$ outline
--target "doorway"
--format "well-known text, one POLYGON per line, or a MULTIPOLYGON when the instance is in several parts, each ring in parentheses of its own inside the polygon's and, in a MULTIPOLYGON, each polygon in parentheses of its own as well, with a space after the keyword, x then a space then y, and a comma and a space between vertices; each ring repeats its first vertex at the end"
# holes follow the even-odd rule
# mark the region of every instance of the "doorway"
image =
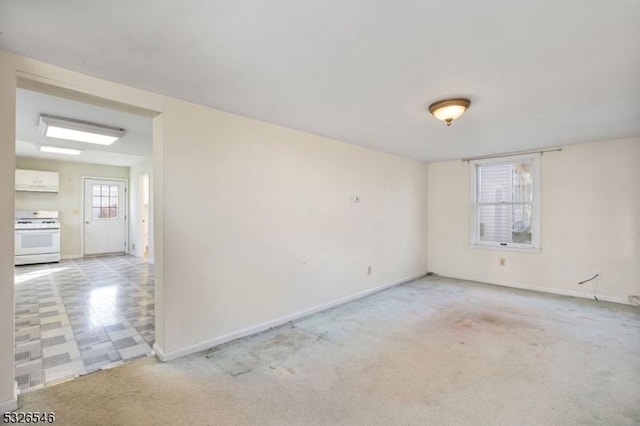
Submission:
POLYGON ((153 227, 146 226, 144 239, 138 239, 136 224, 141 215, 146 223, 153 224, 152 123, 150 117, 70 97, 60 97, 53 93, 16 88, 16 174, 28 171, 56 176, 49 191, 31 187, 15 192, 15 208, 31 211, 54 211, 60 228, 57 263, 39 262, 17 266, 14 270, 14 378, 20 392, 26 392, 154 354, 151 348, 155 342, 155 270, 149 258, 132 251, 132 246, 149 247, 148 252, 153 255, 153 227), (60 116, 125 129, 124 135, 110 145, 46 136, 34 124, 43 111, 60 116), (139 175, 147 175, 142 207, 138 202, 139 175), (55 146, 62 150, 44 151, 41 146, 55 146))
POLYGON ((84 255, 92 255, 118 253, 124 253, 127 249, 127 207, 126 202, 127 182, 123 180, 113 180, 84 178, 83 182, 84 192, 83 210, 84 214, 83 231, 84 255))

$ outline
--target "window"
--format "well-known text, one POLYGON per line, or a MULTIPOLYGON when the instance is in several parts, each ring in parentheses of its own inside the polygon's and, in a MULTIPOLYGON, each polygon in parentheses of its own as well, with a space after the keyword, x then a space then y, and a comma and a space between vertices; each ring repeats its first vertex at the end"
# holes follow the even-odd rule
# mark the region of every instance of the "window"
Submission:
POLYGON ((92 215, 93 219, 118 219, 118 185, 98 184, 92 184, 92 192, 93 196, 92 205, 92 215))
POLYGON ((539 154, 503 158, 471 161, 473 173, 472 205, 473 203, 471 245, 536 249, 540 247, 539 228, 539 204, 540 200, 539 181, 539 154))

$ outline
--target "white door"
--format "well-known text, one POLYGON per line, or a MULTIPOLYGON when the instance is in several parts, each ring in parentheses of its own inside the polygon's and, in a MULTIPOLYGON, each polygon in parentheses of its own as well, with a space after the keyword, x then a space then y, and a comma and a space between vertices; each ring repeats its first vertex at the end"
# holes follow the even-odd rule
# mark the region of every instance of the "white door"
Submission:
POLYGON ((84 182, 84 254, 89 255, 124 252, 126 251, 126 186, 124 181, 91 179, 86 178, 84 182))
POLYGON ((149 237, 149 190, 150 192, 149 183, 149 174, 146 174, 140 177, 142 199, 141 202, 141 224, 140 228, 142 233, 142 239, 144 254, 146 256, 148 255, 149 237))

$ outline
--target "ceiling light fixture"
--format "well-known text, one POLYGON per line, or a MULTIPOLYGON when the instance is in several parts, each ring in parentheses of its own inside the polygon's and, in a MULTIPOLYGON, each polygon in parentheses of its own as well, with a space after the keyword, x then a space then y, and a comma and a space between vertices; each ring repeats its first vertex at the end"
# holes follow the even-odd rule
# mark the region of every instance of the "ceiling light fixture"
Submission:
POLYGON ((73 155, 77 156, 78 155, 83 151, 80 150, 68 148, 67 148, 48 146, 40 146, 40 151, 42 152, 58 154, 73 155))
POLYGON ((451 125, 452 121, 460 117, 470 105, 470 100, 462 98, 458 98, 456 99, 451 99, 443 100, 433 103, 429 106, 429 110, 436 118, 445 122, 447 126, 451 125))
POLYGON ((39 129, 42 134, 48 137, 103 145, 110 145, 117 140, 125 135, 125 130, 120 128, 114 127, 73 119, 56 116, 41 114, 39 121, 39 129))

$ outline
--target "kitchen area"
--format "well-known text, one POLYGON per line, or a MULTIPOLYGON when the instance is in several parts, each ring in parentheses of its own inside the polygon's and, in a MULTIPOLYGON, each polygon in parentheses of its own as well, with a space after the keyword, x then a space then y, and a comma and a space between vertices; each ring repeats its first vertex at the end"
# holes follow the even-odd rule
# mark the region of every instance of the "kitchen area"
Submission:
POLYGON ((18 88, 16 100, 16 155, 14 236, 15 382, 21 393, 55 384, 139 358, 153 355, 152 346, 155 340, 155 325, 151 177, 151 122, 149 118, 18 88))
MULTIPOLYGON (((90 176, 125 186, 130 176, 130 167, 83 163, 59 159, 24 157, 16 157, 15 226, 16 231, 15 250, 15 265, 38 261, 37 255, 45 255, 45 259, 52 259, 52 254, 57 252, 60 260, 65 260, 81 258, 88 254, 127 253, 130 248, 124 245, 129 243, 129 213, 130 202, 123 191, 119 199, 114 199, 113 203, 118 209, 118 233, 121 243, 116 247, 111 246, 98 247, 86 254, 86 239, 93 236, 92 231, 104 221, 113 222, 109 215, 111 198, 96 196, 95 202, 99 205, 93 218, 93 196, 85 197, 85 178, 90 176)), ((136 244, 135 235, 130 243, 136 244)))

